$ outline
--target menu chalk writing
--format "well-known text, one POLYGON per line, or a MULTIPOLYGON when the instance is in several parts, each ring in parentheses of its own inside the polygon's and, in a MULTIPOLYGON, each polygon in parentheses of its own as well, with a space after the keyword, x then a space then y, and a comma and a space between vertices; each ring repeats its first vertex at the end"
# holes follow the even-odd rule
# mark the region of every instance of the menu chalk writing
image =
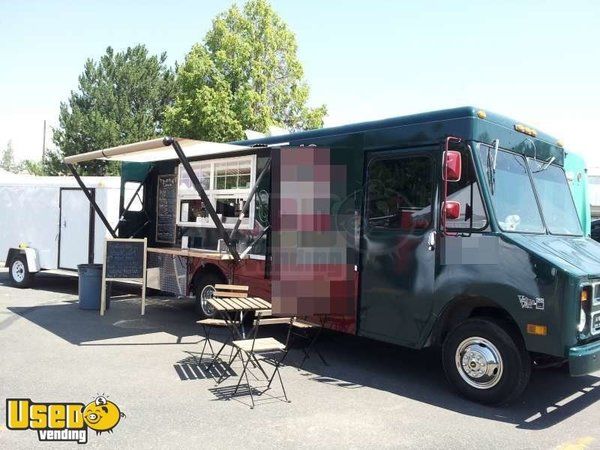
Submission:
POLYGON ((156 242, 175 243, 176 237, 176 203, 177 187, 175 175, 160 175, 158 178, 157 201, 156 230, 156 242))
POLYGON ((145 242, 142 240, 131 241, 125 240, 109 240, 106 242, 105 269, 105 275, 106 279, 122 279, 126 278, 139 279, 144 278, 145 252, 145 242))

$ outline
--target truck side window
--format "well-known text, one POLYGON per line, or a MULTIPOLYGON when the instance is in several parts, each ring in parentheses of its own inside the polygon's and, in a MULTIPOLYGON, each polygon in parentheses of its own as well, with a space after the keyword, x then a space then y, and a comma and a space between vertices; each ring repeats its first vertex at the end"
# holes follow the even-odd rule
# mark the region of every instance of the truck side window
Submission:
POLYGON ((133 182, 127 181, 124 186, 124 209, 131 202, 129 209, 130 212, 138 212, 143 210, 144 187, 138 190, 141 183, 137 182, 133 182))
POLYGON ((447 228, 457 230, 483 230, 487 225, 487 218, 484 205, 482 199, 472 158, 468 150, 461 150, 463 170, 461 180, 457 182, 451 182, 447 184, 448 188, 447 194, 448 200, 458 201, 461 206, 459 219, 447 220, 447 228))
POLYGON ((421 233, 430 227, 432 220, 431 206, 433 187, 433 160, 426 156, 408 156, 391 158, 379 159, 372 161, 368 168, 367 205, 367 220, 370 228, 378 228, 399 230, 407 232, 421 233))

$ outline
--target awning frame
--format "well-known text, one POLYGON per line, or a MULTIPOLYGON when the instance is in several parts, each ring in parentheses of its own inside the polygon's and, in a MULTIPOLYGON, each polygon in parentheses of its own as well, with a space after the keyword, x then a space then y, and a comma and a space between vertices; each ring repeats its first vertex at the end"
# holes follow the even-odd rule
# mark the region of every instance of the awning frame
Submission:
POLYGON ((98 215, 109 232, 113 238, 118 238, 115 231, 101 209, 96 202, 94 197, 89 190, 77 172, 73 164, 67 163, 66 165, 72 174, 90 203, 93 208, 98 215))
POLYGON ((187 173, 191 181, 204 204, 206 210, 216 226, 219 237, 223 240, 235 262, 240 262, 240 257, 236 248, 225 229, 221 221, 211 203, 209 198, 201 184, 188 159, 176 139, 169 137, 165 137, 162 142, 166 146, 172 146, 176 153, 184 169, 187 173))
MULTIPOLYGON (((153 162, 171 160, 177 160, 176 156, 165 148, 163 138, 159 138, 140 142, 122 145, 105 149, 92 151, 64 157, 65 164, 73 164, 96 160, 100 160, 138 162, 153 162)), ((172 138, 178 141, 184 152, 188 158, 194 158, 198 156, 203 156, 233 153, 250 150, 252 147, 242 145, 186 139, 172 138)))
MULTIPOLYGON (((170 137, 165 137, 111 148, 103 150, 98 150, 82 154, 74 155, 65 158, 64 161, 94 209, 113 238, 117 237, 116 232, 119 226, 113 228, 76 170, 75 164, 97 159, 106 159, 112 156, 122 155, 149 150, 156 150, 161 145, 166 147, 171 146, 175 151, 177 158, 172 158, 179 160, 190 179, 196 191, 205 205, 206 210, 216 227, 218 235, 222 239, 235 262, 239 262, 241 258, 236 248, 234 237, 245 213, 250 200, 256 191, 256 187, 266 171, 270 161, 261 173, 250 193, 244 209, 240 215, 231 235, 227 233, 209 198, 192 168, 189 160, 177 139, 170 137)), ((240 146, 239 151, 247 150, 245 147, 240 146)))

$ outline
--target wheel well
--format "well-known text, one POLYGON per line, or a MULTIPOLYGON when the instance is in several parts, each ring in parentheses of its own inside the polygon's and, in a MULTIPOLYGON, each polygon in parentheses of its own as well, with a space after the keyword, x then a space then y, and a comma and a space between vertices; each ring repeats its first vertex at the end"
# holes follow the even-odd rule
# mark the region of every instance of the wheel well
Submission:
POLYGON ((493 301, 489 299, 481 297, 464 297, 456 299, 449 304, 438 319, 430 340, 431 344, 436 344, 441 343, 449 332, 463 321, 473 317, 489 318, 498 321, 515 335, 523 339, 521 332, 517 324, 508 312, 493 301))
POLYGON ((219 267, 213 264, 206 264, 199 267, 194 274, 190 286, 190 292, 193 292, 198 282, 200 281, 201 277, 207 274, 213 274, 217 276, 222 280, 224 284, 228 284, 228 278, 219 267))
POLYGON ((25 252, 21 249, 17 248, 9 248, 7 256, 5 262, 5 267, 9 267, 13 259, 17 256, 23 254, 24 256, 25 252))

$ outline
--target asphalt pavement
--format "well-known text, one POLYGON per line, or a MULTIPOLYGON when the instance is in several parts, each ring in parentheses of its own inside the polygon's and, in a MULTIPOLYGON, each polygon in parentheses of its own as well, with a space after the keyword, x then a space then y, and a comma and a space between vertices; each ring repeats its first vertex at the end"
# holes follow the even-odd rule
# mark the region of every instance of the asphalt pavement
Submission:
MULTIPOLYGON (((299 350, 292 351, 282 373, 290 403, 283 402, 278 384, 257 399, 256 409, 250 409, 247 395, 226 400, 242 366, 237 362, 230 368, 220 365, 207 374, 196 362, 202 343, 201 329, 196 325, 192 301, 150 297, 145 316, 140 316, 139 292, 130 287, 114 290, 111 305, 105 316, 77 308, 77 279, 46 275, 37 276, 34 288, 21 290, 9 286, 7 269, 0 269, 0 448, 64 447, 78 444, 40 442, 36 431, 6 429, 6 398, 26 398, 36 402, 90 402, 103 395, 125 414, 111 433, 89 433, 87 446, 111 448, 237 447, 250 448, 516 448, 568 449, 600 448, 600 373, 572 379, 564 368, 534 371, 529 387, 517 404, 499 408, 479 405, 458 397, 445 381, 437 350, 413 351, 337 333, 324 333, 319 345, 328 365, 313 355, 300 370, 298 366, 303 356, 299 350), (226 370, 231 375, 217 387, 214 375, 226 370)), ((283 329, 272 329, 277 336, 283 329)))

